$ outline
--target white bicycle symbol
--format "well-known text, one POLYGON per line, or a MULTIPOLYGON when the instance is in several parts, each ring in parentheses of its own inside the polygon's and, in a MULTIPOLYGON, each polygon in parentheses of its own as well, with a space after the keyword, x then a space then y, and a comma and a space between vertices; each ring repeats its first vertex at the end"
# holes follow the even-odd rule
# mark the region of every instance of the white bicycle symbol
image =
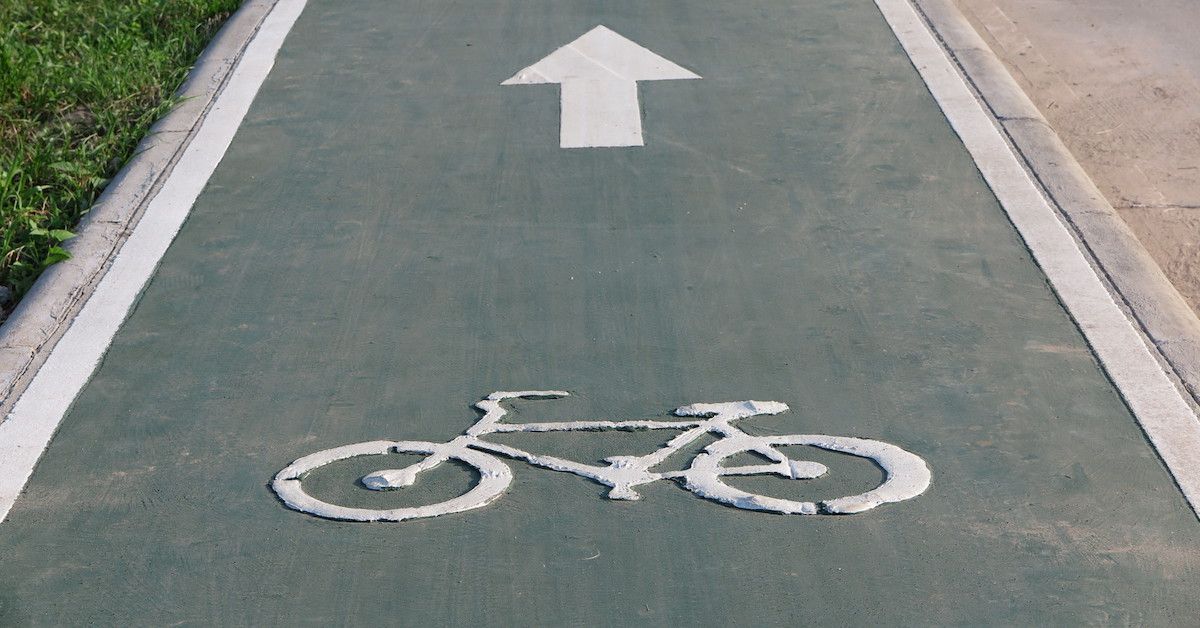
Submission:
POLYGON ((508 399, 543 399, 569 396, 565 391, 496 392, 474 405, 485 415, 463 435, 445 443, 414 441, 371 441, 327 449, 301 458, 277 473, 271 485, 275 492, 289 508, 325 518, 354 521, 403 521, 466 511, 485 506, 502 495, 513 479, 510 469, 496 454, 552 470, 573 473, 610 487, 609 499, 639 500, 635 487, 660 480, 681 480, 685 488, 698 496, 738 508, 786 514, 846 514, 863 512, 881 504, 908 500, 924 492, 930 482, 930 471, 922 458, 896 446, 871 439, 821 435, 752 436, 732 425, 736 421, 753 416, 779 414, 790 409, 781 402, 747 401, 691 404, 675 409, 674 414, 691 420, 572 421, 541 423, 500 423, 506 412, 501 403, 508 399), (392 453, 428 455, 407 468, 376 471, 360 478, 363 486, 376 491, 412 486, 420 474, 453 459, 471 466, 479 473, 478 483, 461 496, 431 505, 382 510, 346 507, 324 502, 306 493, 301 483, 306 474, 322 466, 352 457, 392 453), (866 493, 817 502, 794 501, 752 494, 724 483, 725 476, 773 475, 791 479, 813 479, 828 473, 828 467, 816 462, 791 460, 775 448, 790 445, 805 445, 873 460, 886 473, 883 483, 866 493), (656 452, 643 456, 615 456, 605 459, 609 466, 588 465, 550 456, 535 455, 513 447, 481 440, 488 434, 522 432, 552 432, 663 429, 684 430, 656 452), (679 471, 657 472, 650 470, 706 433, 720 437, 694 457, 689 468, 679 471), (726 467, 720 463, 744 451, 759 454, 771 463, 726 467))

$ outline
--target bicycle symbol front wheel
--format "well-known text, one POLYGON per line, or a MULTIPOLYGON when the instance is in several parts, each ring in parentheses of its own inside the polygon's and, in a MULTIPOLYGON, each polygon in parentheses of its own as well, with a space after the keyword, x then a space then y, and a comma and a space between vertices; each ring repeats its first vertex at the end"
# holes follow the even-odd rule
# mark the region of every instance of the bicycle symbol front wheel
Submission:
POLYGON ((862 512, 882 504, 907 500, 921 494, 929 486, 931 475, 924 459, 899 447, 880 441, 859 438, 821 435, 783 435, 779 436, 734 438, 716 441, 696 457, 684 476, 686 488, 699 496, 739 508, 788 514, 848 514, 862 512), (728 475, 747 475, 721 465, 724 460, 748 451, 790 445, 804 445, 869 459, 875 462, 887 474, 884 482, 872 490, 860 494, 817 502, 795 501, 754 494, 728 485, 722 478, 728 475))
POLYGON ((497 457, 483 452, 461 448, 447 451, 445 444, 417 441, 370 441, 323 450, 298 459, 276 474, 271 487, 284 503, 292 509, 329 519, 352 521, 403 521, 466 511, 484 506, 500 496, 512 481, 511 469, 497 457), (473 467, 478 472, 479 482, 464 494, 443 502, 422 506, 378 510, 340 506, 317 499, 305 491, 302 484, 303 475, 334 462, 358 456, 381 455, 391 453, 441 455, 448 459, 454 459, 473 467))

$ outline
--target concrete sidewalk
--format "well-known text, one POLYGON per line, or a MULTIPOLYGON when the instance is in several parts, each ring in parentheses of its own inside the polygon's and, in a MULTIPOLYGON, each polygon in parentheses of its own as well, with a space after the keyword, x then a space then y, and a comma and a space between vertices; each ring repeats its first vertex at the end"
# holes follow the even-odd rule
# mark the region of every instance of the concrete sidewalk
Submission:
POLYGON ((1190 0, 1145 0, 1134 3, 1117 0, 954 0, 1008 68, 1112 204, 1191 305, 1200 312, 1200 44, 1200 7, 1190 0))

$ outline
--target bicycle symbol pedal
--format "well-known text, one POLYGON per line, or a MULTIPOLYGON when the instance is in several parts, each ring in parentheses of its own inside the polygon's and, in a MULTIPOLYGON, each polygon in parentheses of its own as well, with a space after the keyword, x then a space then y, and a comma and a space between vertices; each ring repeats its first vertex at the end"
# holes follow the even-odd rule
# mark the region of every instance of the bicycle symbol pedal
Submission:
POLYGON ((482 507, 501 497, 512 481, 512 472, 499 456, 562 472, 573 473, 609 487, 609 499, 638 500, 637 486, 663 480, 676 480, 695 495, 737 508, 784 514, 850 514, 866 511, 882 504, 908 500, 926 491, 932 477, 924 459, 895 445, 872 439, 814 434, 751 436, 734 425, 736 421, 755 416, 779 414, 788 410, 787 404, 771 401, 746 401, 690 404, 673 411, 682 420, 572 421, 537 423, 501 423, 507 412, 502 404, 509 399, 551 399, 569 396, 567 391, 497 391, 474 405, 484 414, 466 433, 445 443, 418 441, 370 441, 326 449, 300 458, 276 474, 271 486, 287 507, 319 517, 351 521, 401 521, 456 513, 482 507), (389 509, 354 508, 328 503, 306 493, 302 485, 305 474, 328 464, 354 457, 392 453, 425 455, 421 461, 401 469, 386 469, 367 474, 359 480, 366 488, 383 491, 412 486, 423 474, 452 459, 470 466, 478 472, 478 483, 458 497, 430 505, 389 509), (824 476, 829 468, 818 462, 789 459, 778 447, 804 445, 871 460, 885 472, 885 480, 873 489, 860 494, 815 502, 789 500, 749 493, 722 480, 732 476, 772 476, 800 480, 824 476), (510 446, 482 440, 488 434, 611 430, 678 430, 682 432, 653 453, 643 456, 613 456, 606 459, 607 466, 592 465, 528 452, 510 446), (658 472, 651 469, 707 433, 718 438, 696 455, 685 470, 658 472), (722 463, 744 453, 755 453, 766 461, 761 464, 726 466, 722 463))

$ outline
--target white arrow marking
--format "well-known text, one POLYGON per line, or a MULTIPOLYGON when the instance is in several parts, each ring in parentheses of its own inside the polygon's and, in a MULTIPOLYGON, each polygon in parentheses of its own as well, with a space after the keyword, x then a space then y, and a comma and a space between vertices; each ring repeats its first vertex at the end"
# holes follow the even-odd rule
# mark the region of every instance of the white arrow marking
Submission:
POLYGON ((643 146, 642 127, 638 96, 637 81, 690 79, 701 79, 699 75, 677 65, 601 25, 504 81, 501 85, 542 84, 556 83, 561 85, 561 113, 560 144, 561 148, 643 146))

